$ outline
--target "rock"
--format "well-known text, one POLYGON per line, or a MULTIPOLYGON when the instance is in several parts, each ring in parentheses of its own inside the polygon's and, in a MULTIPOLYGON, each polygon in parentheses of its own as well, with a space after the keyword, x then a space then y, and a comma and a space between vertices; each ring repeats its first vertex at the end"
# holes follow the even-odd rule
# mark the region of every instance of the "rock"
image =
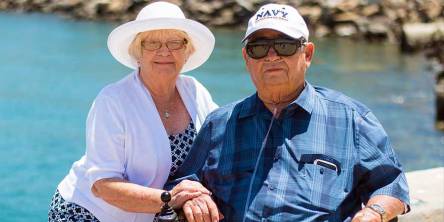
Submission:
MULTIPOLYGON (((181 0, 168 0, 168 2, 172 3, 179 6, 180 8, 183 4, 183 1, 181 0)), ((135 1, 147 1, 145 0, 132 0, 135 1)))
POLYGON ((236 3, 246 9, 251 12, 254 12, 255 10, 254 3, 256 3, 259 1, 254 1, 240 0, 236 0, 236 3))
POLYGON ((388 26, 391 23, 384 17, 377 17, 379 18, 372 19, 368 24, 367 30, 367 35, 371 36, 380 37, 387 37, 387 34, 389 31, 390 30, 388 26))
POLYGON ((117 1, 109 1, 107 5, 107 12, 114 13, 122 13, 126 11, 131 5, 132 4, 132 0, 121 0, 117 1))
POLYGON ((444 22, 437 22, 435 23, 414 23, 404 24, 402 27, 401 50, 404 51, 411 51, 422 47, 433 40, 444 40, 444 22))
POLYGON ((322 37, 328 36, 330 33, 330 29, 326 26, 322 25, 318 25, 315 29, 314 35, 317 37, 321 38, 322 37))
POLYGON ((222 9, 224 6, 224 2, 222 1, 212 1, 211 4, 212 4, 212 8, 216 10, 222 9))
POLYGON ((57 9, 62 8, 60 9, 65 9, 72 8, 76 6, 77 6, 82 3, 82 0, 57 0, 59 1, 55 1, 50 4, 49 5, 50 8, 57 9))
POLYGON ((39 7, 47 3, 49 1, 47 0, 32 0, 32 4, 36 6, 40 6, 39 7))
POLYGON ((444 5, 444 1, 440 0, 425 0, 422 6, 424 13, 428 18, 426 19, 428 20, 432 20, 432 21, 438 18, 443 10, 444 5))
POLYGON ((444 131, 444 70, 437 74, 437 83, 435 87, 436 99, 436 128, 442 131, 444 131))
POLYGON ((188 0, 186 1, 187 5, 187 9, 193 14, 213 14, 217 8, 215 7, 222 7, 218 4, 214 4, 210 2, 206 2, 197 0, 188 0))
POLYGON ((234 12, 230 8, 226 8, 221 11, 219 16, 211 21, 210 22, 211 25, 220 26, 226 25, 230 25, 234 24, 234 12))
POLYGON ((213 16, 206 14, 200 13, 202 14, 200 14, 193 16, 192 17, 198 21, 199 21, 205 24, 210 24, 210 20, 211 21, 213 20, 213 16))
POLYGON ((298 9, 299 13, 305 18, 308 18, 309 22, 309 23, 314 24, 318 22, 322 14, 322 10, 321 7, 317 6, 302 6, 298 7, 298 9))
POLYGON ((418 11, 414 10, 412 10, 408 12, 408 14, 407 18, 408 18, 407 22, 410 23, 419 23, 423 22, 422 18, 419 15, 418 11))
POLYGON ((358 31, 355 25, 351 23, 345 23, 343 24, 339 24, 335 25, 334 30, 337 35, 340 36, 344 37, 349 36, 353 36, 357 34, 358 32, 358 31))
POLYGON ((132 1, 130 0, 118 0, 120 1, 112 0, 88 0, 90 1, 83 2, 81 9, 80 11, 79 9, 79 15, 86 18, 91 19, 101 18, 106 17, 116 19, 116 14, 120 14, 126 11, 132 5, 132 1))
POLYGON ((397 10, 389 8, 383 8, 382 10, 383 14, 391 20, 393 21, 397 20, 398 16, 397 14, 397 10))
POLYGON ((9 9, 9 3, 5 1, 1 1, 0 4, 0 10, 4 10, 9 9))
POLYGON ((342 0, 344 1, 340 1, 335 7, 335 8, 341 10, 339 11, 348 12, 353 11, 359 6, 360 2, 359 0, 342 0))
POLYGON ((408 16, 408 11, 404 9, 398 8, 400 9, 395 10, 395 17, 391 19, 394 20, 394 21, 396 20, 400 20, 405 22, 402 23, 407 23, 409 21, 408 16))
POLYGON ((206 14, 213 14, 214 10, 214 9, 210 3, 203 3, 203 2, 199 4, 198 7, 195 8, 195 11, 198 12, 206 14))
POLYGON ((407 0, 381 0, 381 4, 387 7, 396 8, 402 8, 406 6, 407 2, 407 0))
POLYGON ((28 0, 17 0, 13 2, 18 5, 23 7, 24 6, 27 4, 32 3, 28 0))
POLYGON ((371 4, 371 5, 364 6, 361 10, 361 15, 368 17, 371 16, 375 15, 380 12, 380 8, 379 5, 375 4, 371 4))
POLYGON ((81 12, 81 16, 83 16, 90 19, 96 18, 97 10, 99 3, 100 5, 100 1, 98 2, 97 0, 93 0, 91 1, 86 2, 88 3, 84 3, 81 12))
POLYGON ((353 12, 343 12, 345 13, 335 14, 333 17, 333 21, 338 22, 353 22, 359 19, 360 17, 359 15, 353 12))

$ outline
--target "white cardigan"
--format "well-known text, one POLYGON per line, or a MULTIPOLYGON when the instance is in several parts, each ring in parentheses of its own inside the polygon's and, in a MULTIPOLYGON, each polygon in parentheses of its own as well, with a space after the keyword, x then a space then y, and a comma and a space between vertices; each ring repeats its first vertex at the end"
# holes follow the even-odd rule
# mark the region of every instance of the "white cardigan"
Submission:
MULTIPOLYGON (((86 153, 82 158, 73 164, 69 173, 58 186, 59 192, 66 201, 75 203, 86 208, 102 222, 121 222, 125 221, 138 222, 152 221, 154 215, 152 214, 126 212, 107 203, 103 200, 94 196, 91 191, 92 185, 98 180, 104 178, 122 178, 136 184, 153 188, 162 188, 168 177, 171 166, 171 151, 168 136, 148 90, 144 86, 139 78, 138 72, 136 71, 121 80, 104 88, 96 98, 89 112, 86 124, 86 153)), ((196 80, 191 76, 180 75, 176 83, 178 91, 198 132, 208 114, 217 107, 207 90, 196 80)))

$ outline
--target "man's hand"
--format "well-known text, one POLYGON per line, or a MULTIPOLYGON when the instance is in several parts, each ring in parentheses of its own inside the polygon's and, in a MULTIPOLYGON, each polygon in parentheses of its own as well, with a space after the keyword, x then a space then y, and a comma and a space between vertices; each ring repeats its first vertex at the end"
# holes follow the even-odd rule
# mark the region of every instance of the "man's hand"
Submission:
POLYGON ((219 211, 216 205, 212 199, 209 194, 203 194, 198 197, 192 199, 185 202, 183 206, 183 211, 188 222, 217 222, 223 218, 223 215, 219 211))
POLYGON ((202 194, 211 195, 211 192, 198 182, 194 181, 187 180, 183 180, 170 191, 172 198, 169 204, 172 208, 181 208, 186 201, 202 195, 202 194))
POLYGON ((364 208, 358 212, 353 218, 352 222, 381 222, 381 217, 379 214, 368 208, 364 208))
MULTIPOLYGON (((400 200, 396 198, 390 196, 382 195, 375 195, 369 200, 366 206, 370 206, 374 204, 381 206, 384 210, 385 214, 384 215, 384 222, 389 221, 394 218, 398 215, 402 214, 406 209, 404 203, 400 200)), ((381 222, 381 216, 375 211, 367 207, 357 212, 352 221, 353 222, 381 222)))

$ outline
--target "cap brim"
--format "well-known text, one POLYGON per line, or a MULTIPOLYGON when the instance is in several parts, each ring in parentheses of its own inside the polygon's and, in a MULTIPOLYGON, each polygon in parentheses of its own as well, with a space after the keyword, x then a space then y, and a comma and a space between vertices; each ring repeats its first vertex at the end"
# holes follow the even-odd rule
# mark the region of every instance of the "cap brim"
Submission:
POLYGON ((136 21, 132 21, 121 25, 116 28, 109 34, 107 43, 109 51, 116 60, 126 66, 132 69, 137 69, 138 65, 136 60, 130 56, 128 50, 131 43, 137 34, 141 32, 162 29, 174 29, 181 30, 187 33, 192 41, 195 51, 188 59, 182 68, 181 73, 187 72, 196 68, 203 64, 210 56, 214 48, 215 42, 215 38, 209 29, 205 26, 193 20, 176 18, 160 18, 154 19, 136 21))

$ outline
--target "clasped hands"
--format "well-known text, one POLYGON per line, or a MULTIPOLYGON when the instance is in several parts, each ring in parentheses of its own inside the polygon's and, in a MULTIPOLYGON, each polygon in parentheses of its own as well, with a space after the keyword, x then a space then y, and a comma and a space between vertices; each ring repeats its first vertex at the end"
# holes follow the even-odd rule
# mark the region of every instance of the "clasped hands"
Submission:
POLYGON ((187 180, 183 180, 170 191, 172 198, 169 204, 172 208, 182 208, 186 218, 188 222, 216 222, 223 219, 223 215, 219 211, 215 203, 211 197, 211 192, 198 182, 194 181, 187 180))

